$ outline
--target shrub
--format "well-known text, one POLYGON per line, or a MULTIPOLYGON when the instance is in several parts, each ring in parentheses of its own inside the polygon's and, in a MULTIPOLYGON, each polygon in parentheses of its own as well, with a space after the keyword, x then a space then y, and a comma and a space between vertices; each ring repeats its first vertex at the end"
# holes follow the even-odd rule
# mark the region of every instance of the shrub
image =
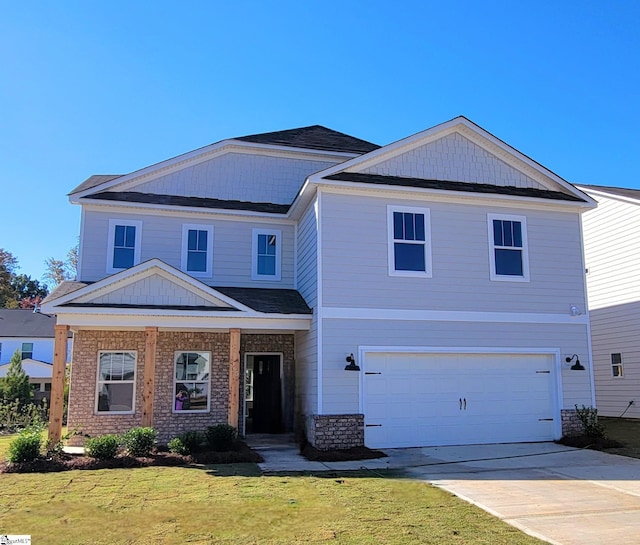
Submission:
POLYGON ((45 401, 41 404, 31 403, 22 404, 19 399, 7 400, 0 400, 0 430, 4 433, 12 433, 30 427, 38 427, 48 420, 48 408, 45 401))
POLYGON ((18 463, 31 462, 39 458, 42 441, 42 434, 40 430, 35 428, 29 428, 20 433, 20 435, 10 443, 8 450, 8 461, 12 463, 18 463))
POLYGON ((233 426, 226 424, 219 424, 217 425, 208 427, 206 434, 208 445, 215 451, 227 451, 232 450, 237 438, 237 430, 233 426))
POLYGON ((137 427, 129 430, 122 435, 122 442, 125 448, 130 455, 138 457, 143 457, 149 455, 154 445, 158 433, 151 427, 137 427))
POLYGON ((593 407, 585 407, 583 404, 581 409, 575 404, 577 415, 582 425, 584 435, 591 438, 605 438, 605 431, 603 426, 598 421, 597 409, 593 407))
POLYGON ((183 455, 189 455, 198 451, 200 448, 202 441, 202 433, 195 431, 189 431, 169 441, 168 446, 169 450, 172 452, 183 455))
POLYGON ((105 460, 115 458, 121 441, 117 435, 108 434, 92 438, 87 439, 85 443, 85 453, 90 457, 105 460))

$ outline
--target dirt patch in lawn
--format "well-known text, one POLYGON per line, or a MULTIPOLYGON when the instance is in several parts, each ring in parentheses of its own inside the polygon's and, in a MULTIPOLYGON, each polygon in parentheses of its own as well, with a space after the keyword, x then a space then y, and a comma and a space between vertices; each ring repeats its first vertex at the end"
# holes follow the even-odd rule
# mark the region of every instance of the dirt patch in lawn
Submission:
POLYGON ((319 450, 309 444, 305 444, 301 449, 301 454, 307 459, 312 461, 329 462, 354 461, 381 458, 388 456, 383 452, 364 447, 357 447, 341 450, 333 450, 325 451, 319 450))
POLYGON ((182 455, 170 452, 164 449, 155 449, 148 457, 136 457, 125 455, 119 455, 112 459, 102 460, 80 455, 72 455, 63 453, 52 457, 41 457, 31 462, 19 463, 12 463, 4 462, 0 464, 0 473, 45 473, 72 470, 86 470, 132 468, 159 466, 171 467, 198 464, 213 465, 217 464, 258 463, 263 461, 262 457, 243 442, 238 442, 233 450, 221 452, 215 451, 203 451, 188 455, 182 455))

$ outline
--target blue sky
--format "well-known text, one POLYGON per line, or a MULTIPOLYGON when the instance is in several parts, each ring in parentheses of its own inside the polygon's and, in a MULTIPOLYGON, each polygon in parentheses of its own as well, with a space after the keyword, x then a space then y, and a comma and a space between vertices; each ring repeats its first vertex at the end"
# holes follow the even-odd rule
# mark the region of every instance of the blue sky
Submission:
POLYGON ((79 234, 79 208, 68 204, 66 193, 92 174, 125 173, 228 137, 320 124, 383 145, 462 114, 571 182, 640 188, 639 99, 640 1, 430 1, 234 1, 128 2, 122 1, 0 1, 0 244, 18 258, 21 272, 40 279, 46 257, 63 258, 79 234))

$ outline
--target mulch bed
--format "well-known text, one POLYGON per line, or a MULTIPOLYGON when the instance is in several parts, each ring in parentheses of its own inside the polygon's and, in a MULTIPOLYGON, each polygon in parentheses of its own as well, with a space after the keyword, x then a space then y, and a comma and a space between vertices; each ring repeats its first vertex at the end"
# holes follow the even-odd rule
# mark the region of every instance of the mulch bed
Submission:
POLYGON ((71 470, 91 470, 104 469, 135 468, 155 466, 183 466, 193 464, 204 464, 209 465, 239 463, 258 463, 263 461, 262 456, 250 449, 244 442, 238 442, 233 450, 224 452, 208 451, 199 452, 186 456, 173 453, 163 449, 156 449, 147 457, 136 457, 125 455, 121 455, 109 460, 100 460, 80 455, 61 454, 51 458, 40 458, 32 462, 14 464, 6 462, 0 463, 0 473, 36 473, 57 472, 71 470))
POLYGON ((301 449, 300 453, 306 458, 311 461, 329 462, 352 461, 381 458, 388 456, 383 452, 363 447, 357 447, 341 450, 333 450, 325 451, 319 450, 309 444, 305 444, 301 449))
POLYGON ((603 450, 613 448, 620 448, 625 446, 623 444, 615 440, 607 438, 596 438, 583 435, 579 435, 577 436, 566 436, 561 438, 557 443, 567 446, 578 448, 583 448, 602 451, 603 450))

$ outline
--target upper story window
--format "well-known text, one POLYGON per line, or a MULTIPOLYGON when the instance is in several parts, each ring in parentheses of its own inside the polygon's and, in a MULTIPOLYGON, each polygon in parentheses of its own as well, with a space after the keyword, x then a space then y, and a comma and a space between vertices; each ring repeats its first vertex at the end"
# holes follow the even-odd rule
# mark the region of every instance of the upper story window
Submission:
POLYGON ((133 351, 100 351, 98 358, 98 374, 96 386, 96 413, 132 413, 134 410, 136 362, 137 353, 133 351))
POLYGON ((266 280, 279 281, 281 278, 281 243, 282 235, 280 230, 260 229, 253 229, 252 254, 252 280, 266 280))
POLYGON ((132 267, 140 262, 140 254, 142 222, 129 220, 109 220, 108 246, 107 261, 107 273, 114 273, 132 267))
POLYGON ((201 277, 212 277, 213 232, 213 226, 209 225, 205 225, 183 224, 181 266, 182 270, 194 276, 201 277))
POLYGON ((519 216, 488 214, 488 220, 490 255, 490 280, 505 281, 529 281, 529 271, 526 220, 525 216, 519 216))
POLYGON ((27 359, 32 359, 33 355, 33 343, 22 343, 21 348, 21 358, 22 360, 27 359))
POLYGON ((623 365, 622 360, 621 353, 611 353, 612 377, 623 377, 623 365))
POLYGON ((430 216, 430 210, 425 208, 401 207, 388 206, 388 263, 390 275, 431 277, 430 216))

